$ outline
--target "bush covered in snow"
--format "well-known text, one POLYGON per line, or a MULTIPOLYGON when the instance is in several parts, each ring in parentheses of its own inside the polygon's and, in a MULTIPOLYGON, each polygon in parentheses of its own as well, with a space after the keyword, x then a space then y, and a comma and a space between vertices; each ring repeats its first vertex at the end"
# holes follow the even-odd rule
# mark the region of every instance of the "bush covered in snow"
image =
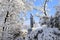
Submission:
POLYGON ((26 40, 60 40, 59 37, 60 39, 60 30, 59 32, 58 28, 52 28, 46 27, 44 28, 39 28, 33 31, 29 34, 27 36, 26 40), (59 36, 58 37, 58 35, 59 35, 59 36))

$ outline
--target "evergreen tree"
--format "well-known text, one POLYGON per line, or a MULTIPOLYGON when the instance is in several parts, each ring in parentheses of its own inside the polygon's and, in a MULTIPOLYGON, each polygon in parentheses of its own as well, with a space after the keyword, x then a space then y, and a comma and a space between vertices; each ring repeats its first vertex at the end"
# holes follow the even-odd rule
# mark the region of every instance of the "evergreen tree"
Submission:
POLYGON ((60 9, 58 5, 56 8, 55 20, 55 28, 56 26, 59 30, 60 28, 60 9))

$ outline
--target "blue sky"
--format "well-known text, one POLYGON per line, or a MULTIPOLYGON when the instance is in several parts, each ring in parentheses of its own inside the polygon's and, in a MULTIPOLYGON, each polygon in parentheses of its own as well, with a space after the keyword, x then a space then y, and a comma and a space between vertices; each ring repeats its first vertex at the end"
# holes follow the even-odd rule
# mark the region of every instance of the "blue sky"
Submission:
MULTIPOLYGON (((49 14, 50 16, 55 14, 56 10, 55 11, 55 6, 59 4, 59 1, 57 0, 50 0, 47 4, 50 11, 49 10, 49 14)), ((36 0, 36 2, 34 2, 35 7, 36 6, 40 6, 43 5, 44 1, 45 0, 36 0)), ((33 15, 37 13, 35 12, 39 12, 35 10, 34 10, 30 12, 28 12, 27 17, 27 18, 30 18, 30 13, 33 13, 33 15)), ((39 22, 39 18, 38 17, 34 17, 34 20, 37 22, 39 22)), ((25 23, 29 24, 30 22, 30 20, 28 19, 25 23)), ((39 14, 41 14, 40 12, 39 14)))

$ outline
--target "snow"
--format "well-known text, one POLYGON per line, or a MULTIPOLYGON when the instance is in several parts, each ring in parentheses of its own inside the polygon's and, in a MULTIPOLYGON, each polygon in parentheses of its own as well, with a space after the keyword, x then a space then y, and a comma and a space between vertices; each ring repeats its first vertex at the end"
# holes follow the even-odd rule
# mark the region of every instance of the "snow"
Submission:
MULTIPOLYGON (((26 13, 27 11, 32 10, 34 9, 34 6, 32 6, 33 5, 31 1, 33 0, 29 1, 29 3, 28 2, 26 2, 26 0, 10 0, 9 2, 8 0, 0 0, 0 37, 2 37, 2 38, 0 38, 0 39, 2 39, 2 40, 13 40, 14 38, 13 38, 14 36, 18 35, 17 37, 15 38, 15 40, 60 40, 60 31, 58 29, 60 27, 60 25, 59 25, 59 27, 57 26, 56 27, 58 27, 58 28, 54 28, 55 26, 52 28, 47 26, 48 25, 50 26, 51 24, 50 25, 48 24, 49 22, 55 22, 55 19, 57 22, 60 22, 60 18, 59 18, 60 17, 60 13, 58 13, 57 15, 55 15, 55 17, 52 18, 53 19, 53 21, 50 21, 49 18, 44 16, 44 15, 42 15, 43 18, 41 18, 41 21, 40 24, 36 23, 33 28, 30 27, 30 25, 27 26, 27 25, 24 25, 22 26, 22 23, 24 22, 25 19, 24 19, 23 15, 22 18, 23 20, 21 21, 21 19, 20 20, 18 16, 20 14, 20 12, 26 13), (6 20, 6 23, 4 23, 5 22, 5 17, 7 20, 6 20), (59 20, 58 21, 56 17, 58 17, 59 20), (44 23, 43 25, 40 25, 41 23, 44 23), (9 14, 7 15, 7 12, 9 12, 9 14), (6 15, 10 17, 6 17, 6 15), (20 31, 23 33, 20 33, 20 31), (45 24, 44 22, 46 22, 45 24), (53 18, 56 18, 56 19, 53 18), (28 7, 26 8, 26 7, 28 7), (3 27, 5 27, 3 28, 3 27), (21 27, 23 27, 21 28, 21 27), (16 34, 14 35, 14 34, 16 34), (44 16, 44 17, 43 16, 44 16), (19 19, 19 20, 18 19, 19 19), (46 24, 47 24, 47 25, 46 24), (2 35, 3 34, 3 35, 2 35), (20 35, 19 35, 20 34, 20 35)), ((59 11, 60 12, 60 9, 59 9, 60 6, 59 5, 57 11, 59 11)), ((58 23, 55 23, 54 25, 58 23)), ((38 16, 40 15, 37 14, 38 16)), ((50 18, 51 19, 51 18, 50 18)), ((53 24, 53 23, 52 23, 53 24)), ((59 23, 60 24, 60 23, 59 23)))
POLYGON ((44 24, 44 25, 41 26, 41 25, 37 27, 33 27, 32 29, 30 28, 26 29, 27 28, 20 30, 24 33, 21 33, 25 35, 24 37, 26 38, 24 39, 20 37, 16 37, 18 38, 15 40, 19 40, 17 39, 21 40, 60 40, 60 30, 57 29, 59 28, 52 27, 54 28, 48 27, 48 26, 44 24), (29 29, 32 31, 28 31, 28 29, 29 29), (20 38, 21 38, 22 39, 20 39, 20 38))
MULTIPOLYGON (((58 28, 55 28, 46 27, 42 28, 37 28, 29 34, 26 36, 29 37, 25 40, 31 40, 29 39, 33 40, 37 40, 35 39, 42 40, 58 40, 58 36, 54 34, 54 32, 59 33, 60 33, 60 30, 59 32, 58 28)), ((59 38, 59 40, 60 40, 60 39, 59 38)))

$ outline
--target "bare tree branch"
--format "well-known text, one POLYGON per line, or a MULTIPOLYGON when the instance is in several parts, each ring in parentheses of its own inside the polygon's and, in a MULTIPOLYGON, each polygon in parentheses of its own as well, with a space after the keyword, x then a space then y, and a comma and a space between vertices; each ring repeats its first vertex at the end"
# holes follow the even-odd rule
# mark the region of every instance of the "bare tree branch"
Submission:
POLYGON ((46 5, 48 1, 49 0, 45 0, 44 7, 44 13, 47 17, 46 10, 46 5))

